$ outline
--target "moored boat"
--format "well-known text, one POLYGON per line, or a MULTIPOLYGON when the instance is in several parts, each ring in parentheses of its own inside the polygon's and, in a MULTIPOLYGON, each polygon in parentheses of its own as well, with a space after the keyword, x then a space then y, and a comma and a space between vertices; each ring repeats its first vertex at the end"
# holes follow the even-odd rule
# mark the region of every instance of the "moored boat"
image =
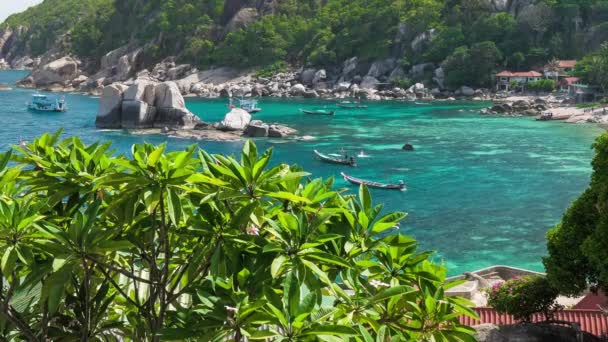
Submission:
POLYGON ((330 163, 352 166, 352 167, 356 166, 356 162, 354 158, 352 157, 348 159, 340 159, 328 156, 316 150, 314 150, 315 155, 321 160, 330 163))
POLYGON ((335 115, 335 111, 319 110, 308 110, 300 109, 301 112, 305 114, 312 115, 324 115, 331 116, 335 115))
POLYGON ((258 105, 258 101, 253 99, 249 99, 245 100, 246 99, 240 99, 239 102, 240 108, 246 111, 251 114, 254 114, 262 111, 263 110, 256 105, 258 105))
POLYGON ((403 181, 401 181, 397 184, 388 184, 371 181, 364 180, 347 175, 345 173, 341 172, 342 177, 347 181, 353 184, 360 185, 364 184, 365 185, 372 188, 375 188, 391 190, 398 190, 403 191, 407 190, 405 185, 403 181))
POLYGON ((336 105, 341 108, 348 109, 365 109, 369 107, 366 105, 364 105, 359 102, 342 101, 336 105))
POLYGON ((50 112, 64 112, 68 109, 64 97, 58 99, 55 97, 49 97, 48 95, 38 94, 34 94, 28 104, 28 109, 37 111, 50 112))

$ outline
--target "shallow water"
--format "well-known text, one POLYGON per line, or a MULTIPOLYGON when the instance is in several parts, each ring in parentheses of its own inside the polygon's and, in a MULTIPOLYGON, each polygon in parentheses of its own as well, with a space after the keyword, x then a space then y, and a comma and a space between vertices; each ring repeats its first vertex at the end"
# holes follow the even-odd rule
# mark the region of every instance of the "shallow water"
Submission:
MULTIPOLYGON (((267 122, 279 122, 298 129, 300 135, 312 135, 316 140, 299 142, 273 139, 259 139, 255 142, 262 148, 274 147, 274 160, 301 165, 315 177, 339 176, 340 171, 371 180, 396 182, 402 178, 409 186, 408 192, 373 191, 374 200, 385 203, 386 210, 398 210, 410 213, 402 225, 403 232, 417 237, 423 248, 437 250, 437 260, 443 260, 452 274, 496 264, 504 264, 542 271, 541 257, 545 254, 545 232, 558 222, 567 206, 587 187, 590 175, 591 143, 603 130, 591 125, 570 125, 557 122, 537 122, 530 118, 481 117, 478 113, 479 103, 436 103, 425 105, 397 102, 373 102, 368 110, 337 110, 336 117, 310 116, 299 113, 297 109, 331 107, 333 101, 263 99, 259 104, 264 110, 255 117, 267 122), (322 163, 312 157, 313 148, 328 153, 337 153, 343 147, 353 156, 363 151, 371 157, 358 159, 359 166, 353 169, 322 163), (406 143, 414 144, 416 151, 406 152, 399 150, 406 143)), ((117 151, 127 153, 131 144, 146 141, 156 144, 167 140, 170 149, 182 149, 194 142, 158 136, 133 136, 120 131, 98 131, 94 126, 98 100, 87 96, 65 94, 70 109, 67 113, 43 114, 26 111, 24 105, 32 94, 31 90, 17 89, 0 93, 0 149, 5 150, 21 137, 28 140, 43 133, 63 128, 65 136, 80 135, 85 141, 112 140, 117 151)), ((189 109, 206 121, 219 121, 226 112, 226 102, 221 100, 186 99, 189 109)), ((242 142, 198 142, 200 146, 214 153, 238 153, 242 142)), ((0 72, 0 83, 12 83, 24 76, 24 72, 0 72)), ((336 186, 355 188, 338 178, 336 186)))

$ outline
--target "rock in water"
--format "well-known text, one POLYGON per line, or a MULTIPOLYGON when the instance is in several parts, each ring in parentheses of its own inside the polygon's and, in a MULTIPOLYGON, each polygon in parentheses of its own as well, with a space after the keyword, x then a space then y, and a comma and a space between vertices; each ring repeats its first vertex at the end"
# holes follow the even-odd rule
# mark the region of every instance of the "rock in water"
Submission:
POLYGON ((242 109, 238 108, 233 108, 230 112, 226 114, 225 118, 219 124, 218 129, 228 131, 240 130, 244 130, 251 121, 251 115, 246 111, 242 109))
POLYGON ((97 128, 105 128, 116 129, 121 128, 123 92, 128 88, 121 84, 114 84, 104 87, 99 103, 99 108, 95 123, 97 128))
POLYGON ((403 150, 408 151, 413 151, 414 149, 413 145, 409 144, 405 144, 402 148, 403 150))
POLYGON ((154 127, 162 127, 167 126, 193 129, 201 120, 193 114, 186 108, 184 99, 176 83, 174 82, 165 82, 158 84, 155 88, 155 95, 156 117, 154 121, 154 127))
POLYGON ((46 64, 32 72, 32 74, 22 81, 19 82, 18 85, 28 87, 30 86, 35 87, 43 87, 55 84, 60 84, 65 86, 67 82, 72 80, 78 76, 78 62, 70 57, 63 57, 46 64))
POLYGON ((274 138, 282 138, 296 132, 296 130, 286 126, 280 125, 271 125, 268 132, 268 136, 274 138))
POLYGON ((139 80, 128 88, 121 84, 113 84, 103 89, 96 123, 97 128, 127 128, 125 129, 159 127, 194 128, 196 124, 201 123, 200 119, 186 109, 184 100, 175 83, 171 82, 156 84, 139 80))
POLYGON ((255 122, 251 122, 247 127, 244 132, 244 135, 248 137, 264 137, 268 136, 269 130, 269 125, 259 122, 253 123, 255 122))

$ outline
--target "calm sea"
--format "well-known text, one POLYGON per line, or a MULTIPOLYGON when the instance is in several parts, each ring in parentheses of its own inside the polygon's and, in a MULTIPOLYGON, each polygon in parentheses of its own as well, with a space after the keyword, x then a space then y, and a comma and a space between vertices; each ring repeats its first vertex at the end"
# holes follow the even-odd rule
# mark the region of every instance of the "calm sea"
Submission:
MULTIPOLYGON (((274 148, 274 161, 300 165, 317 177, 338 177, 343 170, 357 177, 384 182, 404 179, 410 188, 407 192, 373 191, 375 201, 384 203, 387 211, 404 211, 410 214, 402 225, 403 232, 418 238, 422 248, 437 251, 437 260, 445 262, 452 274, 497 264, 504 264, 542 271, 541 257, 545 254, 545 232, 557 223, 565 209, 587 187, 591 170, 592 142, 603 130, 591 125, 570 125, 558 122, 537 122, 529 118, 483 117, 477 113, 484 103, 448 103, 418 104, 395 102, 373 102, 367 110, 337 110, 336 117, 315 117, 299 113, 298 108, 335 108, 332 101, 263 99, 259 104, 264 110, 255 117, 267 122, 280 122, 299 130, 300 135, 315 136, 313 141, 262 139, 255 140, 261 149, 274 148), (312 150, 317 149, 326 153, 337 153, 342 147, 352 155, 362 151, 370 157, 358 159, 358 167, 353 169, 321 163, 313 158, 312 150), (405 142, 414 145, 417 150, 406 153, 400 149, 405 142)), ((65 94, 69 109, 66 113, 31 113, 24 108, 33 90, 14 89, 0 92, 0 149, 5 150, 22 138, 29 140, 41 134, 63 128, 65 137, 79 135, 87 142, 110 139, 119 152, 128 153, 132 144, 146 141, 157 144, 166 141, 170 149, 181 149, 194 143, 212 153, 236 154, 242 146, 242 142, 198 142, 155 136, 135 136, 119 131, 98 131, 94 126, 98 99, 88 96, 65 94)), ((207 122, 219 121, 227 111, 225 100, 187 99, 188 108, 207 122)), ((0 83, 12 83, 24 76, 24 72, 0 71, 0 83)), ((350 187, 343 179, 337 179, 337 186, 350 187)))

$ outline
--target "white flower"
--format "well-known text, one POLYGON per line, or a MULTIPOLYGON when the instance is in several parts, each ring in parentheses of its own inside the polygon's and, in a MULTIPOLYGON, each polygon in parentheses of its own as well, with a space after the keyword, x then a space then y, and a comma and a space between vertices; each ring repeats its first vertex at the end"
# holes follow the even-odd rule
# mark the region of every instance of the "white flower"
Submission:
POLYGON ((234 312, 236 313, 238 311, 236 307, 226 306, 225 305, 225 309, 230 312, 234 312))
POLYGON ((247 228, 247 234, 250 235, 254 236, 258 236, 260 232, 260 229, 256 226, 252 224, 247 228))
POLYGON ((374 286, 375 288, 384 287, 390 287, 390 285, 389 284, 373 279, 375 280, 370 281, 370 285, 374 286))

